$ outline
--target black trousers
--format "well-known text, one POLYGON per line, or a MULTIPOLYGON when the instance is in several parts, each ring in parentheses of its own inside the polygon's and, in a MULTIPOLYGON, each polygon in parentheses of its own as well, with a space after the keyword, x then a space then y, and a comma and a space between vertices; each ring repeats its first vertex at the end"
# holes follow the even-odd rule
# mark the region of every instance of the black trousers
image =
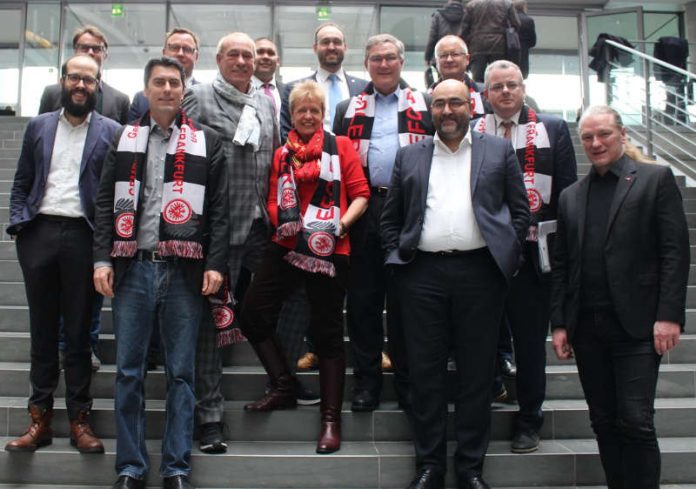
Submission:
POLYGON ((347 322, 350 341, 355 381, 355 391, 366 390, 379 399, 382 385, 381 358, 384 342, 384 328, 383 315, 386 301, 388 349, 394 368, 394 385, 398 399, 402 405, 408 405, 408 367, 405 360, 405 351, 398 294, 396 293, 392 277, 385 268, 379 228, 381 213, 384 201, 384 195, 374 194, 370 199, 367 211, 355 225, 351 235, 351 261, 347 300, 347 322))
POLYGON ((659 365, 661 358, 654 350, 652 335, 642 340, 634 339, 627 334, 614 314, 610 312, 583 313, 572 341, 580 378, 588 405, 593 430, 596 436, 602 463, 606 476, 609 489, 658 489, 660 477, 660 453, 654 423, 654 404, 659 365))
POLYGON ((448 396, 447 373, 448 354, 452 345, 456 362, 455 429, 457 445, 455 456, 455 468, 459 479, 481 474, 489 440, 491 387, 495 370, 498 335, 507 285, 505 279, 486 248, 461 256, 441 256, 419 252, 414 261, 394 270, 401 294, 404 332, 409 369, 416 462, 418 469, 432 468, 442 473, 446 471, 447 400, 448 396))
POLYGON ((508 296, 506 301, 505 312, 512 334, 517 370, 516 381, 519 410, 516 423, 516 429, 539 431, 543 423, 542 405, 545 398, 546 376, 545 372, 546 360, 546 341, 549 331, 550 309, 550 283, 540 279, 529 256, 516 276, 512 279, 508 296))
POLYGON ((334 262, 336 273, 335 278, 319 273, 306 272, 290 264, 282 258, 291 250, 273 243, 269 247, 246 292, 241 315, 241 330, 251 343, 262 342, 274 334, 280 312, 286 298, 300 287, 305 287, 310 307, 311 315, 309 327, 315 341, 316 352, 322 358, 342 358, 345 354, 343 342, 343 306, 348 273, 348 257, 344 255, 334 255, 334 262))
POLYGON ((482 83, 484 82, 484 74, 487 66, 494 61, 501 59, 505 59, 505 53, 471 53, 469 68, 472 74, 473 79, 477 82, 482 83))
POLYGON ((40 215, 17 235, 16 242, 18 259, 23 273, 29 309, 31 342, 31 362, 30 379, 32 390, 29 403, 45 409, 53 407, 53 395, 59 380, 58 344, 59 340, 59 322, 62 314, 65 334, 65 363, 66 405, 70 419, 75 419, 80 411, 90 410, 92 401, 89 392, 91 377, 91 363, 90 330, 95 291, 93 285, 92 230, 84 219, 56 217, 40 215))

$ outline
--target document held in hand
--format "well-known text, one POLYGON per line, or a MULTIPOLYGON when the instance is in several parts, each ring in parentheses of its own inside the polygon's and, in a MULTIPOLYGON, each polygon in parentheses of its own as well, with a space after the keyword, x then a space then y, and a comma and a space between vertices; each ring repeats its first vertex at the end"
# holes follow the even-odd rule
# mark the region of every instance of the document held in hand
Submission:
POLYGON ((538 240, 539 262, 542 273, 547 273, 551 271, 551 265, 549 253, 548 236, 556 232, 557 230, 557 220, 550 220, 548 221, 542 221, 538 223, 537 236, 538 240))

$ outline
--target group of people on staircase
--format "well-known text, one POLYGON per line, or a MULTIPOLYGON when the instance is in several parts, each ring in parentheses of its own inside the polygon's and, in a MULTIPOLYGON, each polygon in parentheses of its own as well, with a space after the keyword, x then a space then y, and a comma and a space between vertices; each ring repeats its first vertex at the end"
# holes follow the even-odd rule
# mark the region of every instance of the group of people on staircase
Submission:
POLYGON ((33 451, 52 442, 53 395, 59 380, 58 341, 61 321, 65 339, 64 372, 71 443, 82 453, 103 453, 104 447, 89 425, 91 368, 90 332, 96 293, 111 299, 116 347, 115 411, 117 480, 113 489, 144 488, 150 464, 145 442, 145 379, 150 338, 158 330, 168 387, 160 472, 164 489, 191 488, 191 452, 196 425, 201 452, 225 452, 222 348, 246 337, 270 378, 264 396, 244 407, 249 413, 294 408, 306 393, 293 371, 307 335, 319 360, 321 426, 316 451, 323 454, 339 451, 346 364, 342 322, 345 299, 354 385, 351 409, 357 413, 378 409, 382 387, 383 311, 386 302, 388 343, 398 404, 413 427, 416 473, 407 489, 445 489, 448 402, 455 398, 455 482, 460 489, 486 489, 482 471, 490 434, 490 407, 501 386, 495 383, 500 333, 510 327, 514 344, 518 408, 510 450, 524 454, 538 449, 545 393, 545 346, 550 322, 558 358, 575 355, 610 489, 659 487, 659 455, 652 408, 660 356, 675 346, 683 325, 689 254, 686 222, 674 177, 668 168, 636 161, 619 114, 607 107, 591 107, 580 120, 578 132, 593 169, 578 183, 575 154, 566 122, 526 105, 524 74, 515 63, 500 59, 485 66, 482 85, 468 76, 470 55, 465 41, 447 34, 434 45, 434 58, 442 79, 425 93, 411 88, 400 76, 405 62, 405 45, 390 33, 371 36, 363 50, 369 81, 350 77, 341 66, 348 46, 340 25, 326 23, 315 29, 313 47, 319 66, 314 75, 284 86, 274 77, 280 60, 273 40, 236 32, 221 37, 215 57, 219 72, 212 83, 199 83, 191 76, 200 50, 197 35, 181 27, 167 33, 161 56, 150 60, 144 68, 144 87, 126 112, 117 92, 100 79, 108 44, 103 33, 88 25, 74 37, 75 54, 62 65, 56 104, 27 125, 11 196, 10 227, 25 281, 31 324, 30 425, 25 434, 5 445, 7 451, 33 451), (448 381, 448 357, 456 363, 454 388, 448 381), (245 272, 253 276, 246 290, 238 287, 245 272))

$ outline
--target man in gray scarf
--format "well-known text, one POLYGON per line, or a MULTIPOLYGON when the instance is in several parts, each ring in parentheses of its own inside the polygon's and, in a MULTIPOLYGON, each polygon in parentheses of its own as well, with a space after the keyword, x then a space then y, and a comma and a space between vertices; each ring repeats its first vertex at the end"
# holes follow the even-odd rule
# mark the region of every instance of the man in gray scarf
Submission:
MULTIPOLYGON (((191 87, 185 95, 183 106, 190 117, 215 129, 221 135, 227 163, 226 168, 229 187, 230 238, 229 265, 228 271, 231 289, 235 289, 242 266, 253 272, 259 264, 268 242, 269 228, 266 206, 270 166, 275 149, 280 145, 278 125, 271 100, 260 91, 254 91, 251 81, 255 66, 255 43, 247 34, 238 32, 226 35, 219 41, 216 58, 219 72, 212 84, 199 84, 191 87)), ((215 330, 211 320, 202 325, 199 337, 196 368, 197 420, 199 428, 200 449, 207 453, 223 453, 227 447, 223 433, 224 401, 221 390, 222 364, 220 353, 216 347, 215 330)), ((307 313, 287 314, 283 311, 281 318, 307 321, 307 313)))

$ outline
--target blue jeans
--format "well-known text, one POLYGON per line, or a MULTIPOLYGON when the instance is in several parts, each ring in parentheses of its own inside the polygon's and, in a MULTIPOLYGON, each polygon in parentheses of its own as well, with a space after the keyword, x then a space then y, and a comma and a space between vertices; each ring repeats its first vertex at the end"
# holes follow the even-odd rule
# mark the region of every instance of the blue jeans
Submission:
POLYGON ((115 390, 115 416, 117 431, 116 473, 140 479, 145 478, 149 468, 149 461, 145 444, 145 416, 144 379, 149 342, 154 324, 159 324, 167 383, 166 416, 160 473, 164 477, 189 474, 194 420, 195 395, 194 390, 195 358, 196 345, 204 298, 187 283, 181 267, 177 262, 134 261, 120 281, 112 301, 117 349, 117 372, 115 390))
POLYGON ((654 402, 659 366, 661 358, 654 350, 652 335, 643 339, 632 338, 625 331, 614 314, 610 312, 596 312, 581 315, 572 343, 575 353, 580 378, 588 405, 592 427, 597 439, 600 456, 609 489, 658 489, 660 478, 660 453, 654 423, 654 402))

